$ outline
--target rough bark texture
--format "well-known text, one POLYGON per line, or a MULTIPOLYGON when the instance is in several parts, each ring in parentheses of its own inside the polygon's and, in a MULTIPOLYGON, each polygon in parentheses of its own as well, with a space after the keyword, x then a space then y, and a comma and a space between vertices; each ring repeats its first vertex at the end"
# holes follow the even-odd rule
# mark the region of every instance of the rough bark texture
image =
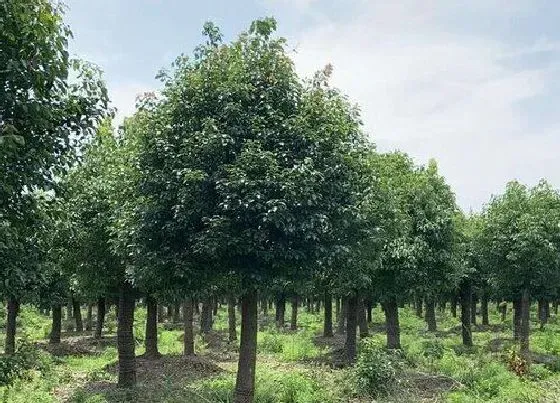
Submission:
POLYGON ((435 312, 435 304, 434 299, 430 297, 431 298, 426 298, 425 305, 425 320, 428 326, 428 331, 436 332, 437 328, 435 312))
POLYGON ((147 311, 145 333, 145 356, 150 359, 159 358, 160 354, 158 350, 158 343, 157 320, 157 300, 152 296, 148 295, 146 298, 146 303, 147 311))
POLYGON ((338 320, 337 333, 342 334, 345 332, 346 325, 347 313, 348 309, 347 308, 348 302, 347 298, 342 298, 341 303, 341 309, 340 314, 338 320))
POLYGON ((211 298, 206 297, 203 301, 200 319, 200 327, 201 333, 205 334, 209 333, 212 329, 212 302, 211 298))
POLYGON ((125 282, 121 287, 119 295, 119 312, 117 332, 117 336, 118 358, 119 362, 118 367, 118 386, 122 388, 130 388, 135 386, 136 380, 135 345, 135 341, 133 331, 135 299, 131 285, 125 282))
POLYGON ((372 315, 373 305, 370 299, 368 298, 365 302, 366 311, 367 321, 368 323, 372 323, 372 315))
POLYGON ((488 301, 488 297, 486 293, 487 292, 484 292, 481 297, 481 307, 482 325, 487 326, 489 325, 489 316, 488 301))
POLYGON ((460 286, 460 293, 461 315, 462 339, 463 345, 470 347, 473 345, 472 339, 471 322, 471 296, 472 292, 471 287, 471 283, 469 279, 463 279, 460 286))
POLYGON ((187 298, 183 303, 183 315, 184 335, 183 344, 184 342, 183 350, 183 354, 186 356, 194 355, 194 333, 193 326, 194 306, 194 302, 192 298, 187 298))
POLYGON ((279 295, 276 301, 276 326, 279 328, 283 328, 285 323, 285 310, 286 300, 284 295, 279 295))
POLYGON ((291 318, 290 325, 290 330, 295 331, 297 331, 297 320, 298 316, 299 300, 298 296, 294 296, 292 300, 291 318))
POLYGON ((257 339, 257 292, 253 290, 249 290, 241 299, 241 335, 239 357, 235 391, 234 403, 252 403, 254 400, 257 339))
POLYGON ((398 311, 398 307, 397 302, 395 297, 391 297, 384 305, 384 309, 386 322, 387 349, 401 349, 400 338, 400 329, 398 311))
POLYGON ((101 339, 102 337, 102 330, 104 325, 105 317, 106 304, 105 303, 105 298, 101 297, 99 297, 97 303, 97 317, 95 333, 95 339, 101 339))
POLYGON ((363 299, 364 298, 358 298, 358 304, 357 317, 358 321, 360 338, 363 338, 368 337, 369 333, 368 324, 366 314, 365 305, 363 299))
POLYGON ((83 327, 83 323, 81 311, 81 306, 79 300, 73 296, 72 300, 72 304, 75 321, 76 327, 76 331, 79 332, 83 332, 84 328, 83 327))
POLYGON ((236 321, 236 311, 235 307, 236 305, 236 301, 235 297, 230 295, 228 298, 228 341, 232 342, 237 340, 236 321))
POLYGON ((7 307, 6 331, 5 348, 5 354, 14 354, 15 350, 16 323, 16 319, 18 314, 19 308, 19 302, 11 296, 8 300, 7 307))
POLYGON ((53 306, 52 313, 52 324, 51 331, 49 339, 49 344, 59 344, 61 340, 62 316, 62 305, 53 306))
POLYGON ((517 297, 516 297, 513 302, 514 313, 513 318, 513 328, 514 340, 518 341, 520 336, 521 318, 521 298, 517 297))
POLYGON ((347 324, 346 335, 345 348, 346 356, 349 362, 354 362, 356 355, 357 348, 356 344, 357 340, 357 325, 358 297, 354 295, 355 296, 350 296, 347 300, 347 324))
POLYGON ((87 331, 91 331, 93 327, 93 304, 89 303, 88 302, 86 318, 85 330, 87 331))
POLYGON ((519 337, 520 347, 520 354, 526 361, 530 362, 529 345, 529 339, 530 325, 529 321, 530 317, 530 297, 528 288, 524 288, 522 292, 521 301, 521 321, 519 337))
POLYGON ((332 309, 332 297, 330 293, 326 291, 324 295, 324 301, 325 309, 324 314, 324 318, 323 337, 333 337, 332 309))

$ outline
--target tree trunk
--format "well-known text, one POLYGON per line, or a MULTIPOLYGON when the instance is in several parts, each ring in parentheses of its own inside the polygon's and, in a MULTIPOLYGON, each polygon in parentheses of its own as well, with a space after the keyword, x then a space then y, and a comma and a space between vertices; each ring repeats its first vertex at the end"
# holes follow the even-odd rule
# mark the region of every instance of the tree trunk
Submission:
POLYGON ((454 293, 451 299, 450 304, 450 309, 452 316, 452 317, 456 318, 457 316, 457 297, 456 293, 454 293))
POLYGON ((489 326, 489 317, 488 300, 488 296, 486 292, 483 292, 481 296, 481 305, 482 325, 485 326, 489 326))
POLYGON ((460 287, 460 293, 461 315, 462 339, 463 345, 470 347, 473 345, 472 337, 471 324, 471 305, 472 301, 471 296, 472 292, 472 288, 470 279, 462 279, 460 287))
POLYGON ((544 307, 546 322, 550 317, 550 305, 549 300, 545 299, 544 302, 545 302, 544 307))
POLYGON ((384 305, 384 309, 386 321, 387 349, 401 349, 400 338, 400 329, 399 320, 398 305, 395 297, 391 297, 384 305))
POLYGON ((194 305, 194 300, 191 298, 186 298, 183 304, 184 338, 183 343, 183 355, 188 356, 194 355, 194 332, 193 327, 194 305))
POLYGON ((538 303, 538 317, 540 325, 540 330, 544 329, 546 324, 547 324, 548 319, 546 310, 546 306, 548 303, 545 299, 541 298, 539 298, 538 303))
POLYGON ((50 344, 59 344, 61 340, 62 316, 62 305, 53 306, 52 313, 52 324, 50 336, 49 341, 50 344))
POLYGON ((437 328, 435 312, 435 304, 434 299, 430 297, 431 298, 426 298, 425 303, 425 320, 428 326, 428 331, 436 332, 437 328))
POLYGON ((268 316, 268 301, 265 299, 263 299, 261 303, 262 311, 264 317, 268 316))
POLYGON ((317 299, 315 302, 315 313, 320 313, 321 307, 321 299, 317 299))
POLYGON ((95 333, 95 339, 99 340, 100 339, 102 338, 102 330, 104 325, 105 317, 106 304, 105 303, 105 298, 101 297, 99 297, 97 303, 97 317, 95 333))
POLYGON ((173 323, 179 323, 181 322, 180 309, 180 305, 181 304, 177 303, 173 305, 173 319, 172 317, 173 323))
POLYGON ((217 316, 218 314, 219 302, 217 298, 213 298, 212 300, 213 304, 213 316, 217 316))
POLYGON ((415 303, 416 315, 418 318, 422 318, 423 317, 422 306, 423 302, 422 298, 421 298, 417 296, 415 299, 415 303))
POLYGON ((473 326, 476 326, 476 316, 477 300, 475 292, 473 291, 471 295, 471 322, 473 326))
POLYGON ((255 376, 257 344, 257 291, 250 289, 241 299, 241 337, 235 392, 234 403, 253 403, 254 399, 255 385, 255 376))
POLYGON ((347 298, 342 298, 341 301, 341 308, 338 320, 337 333, 342 334, 345 332, 347 315, 348 309, 348 302, 347 298))
POLYGON ((118 387, 125 388, 130 388, 135 386, 136 380, 135 345, 135 341, 133 333, 134 314, 135 304, 135 299, 131 285, 127 281, 121 285, 119 296, 119 312, 117 332, 118 362, 118 387))
MULTIPOLYGON (((236 323, 236 313, 235 309, 236 301, 235 296, 231 295, 228 298, 228 332, 229 330, 228 341, 232 342, 237 340, 236 323)), ((266 306, 266 301, 264 305, 266 306)))
POLYGON ((530 362, 529 347, 529 341, 530 325, 529 321, 530 317, 530 297, 528 288, 524 288, 522 292, 521 301, 521 323, 519 336, 520 346, 520 355, 528 362, 530 362))
POLYGON ((87 331, 91 331, 93 327, 93 304, 89 303, 88 304, 87 308, 86 321, 85 330, 87 331))
POLYGON ((277 299, 276 304, 276 326, 279 328, 283 328, 285 323, 285 306, 286 300, 284 295, 280 295, 277 299))
POLYGON ((354 362, 356 357, 357 328, 358 298, 355 294, 347 298, 347 323, 345 348, 346 356, 349 362, 354 362))
POLYGON ((159 323, 163 323, 165 320, 165 309, 164 305, 158 304, 157 311, 157 322, 159 323))
POLYGON ((294 296, 292 300, 291 318, 290 325, 290 330, 295 331, 297 331, 298 327, 297 326, 297 320, 298 314, 299 300, 298 296, 294 296))
POLYGON ((323 337, 333 337, 332 309, 332 298, 331 294, 327 291, 325 291, 324 296, 324 303, 325 307, 324 316, 324 320, 323 337))
POLYGON ((501 318, 502 322, 504 322, 506 321, 507 309, 507 302, 505 301, 503 301, 500 305, 501 318))
POLYGON ((363 298, 359 297, 358 300, 358 307, 357 316, 359 328, 359 332, 360 338, 364 338, 369 336, 368 322, 367 321, 364 300, 363 302, 363 298))
POLYGON ((200 319, 200 324, 201 334, 205 334, 209 333, 212 329, 212 303, 211 298, 205 297, 203 301, 200 319))
POLYGON ((15 353, 15 347, 16 325, 16 320, 19 310, 19 302, 15 298, 9 297, 7 307, 6 331, 5 348, 5 353, 10 355, 15 353))
POLYGON ((514 314, 513 317, 513 326, 514 340, 519 341, 520 337, 521 317, 521 299, 520 297, 516 297, 513 301, 514 314))
POLYGON ((83 323, 81 311, 81 307, 80 303, 78 299, 74 297, 72 297, 72 305, 76 326, 76 331, 79 332, 83 332, 84 328, 83 327, 83 323))
POLYGON ((341 311, 341 299, 337 297, 335 299, 335 319, 338 323, 340 317, 341 311))
POLYGON ((555 300, 553 303, 554 314, 557 316, 558 314, 558 309, 559 305, 558 300, 555 300))
POLYGON ((367 323, 372 323, 372 315, 373 305, 371 299, 368 298, 365 302, 367 318, 367 323))
POLYGON ((153 296, 149 295, 146 298, 147 315, 146 319, 145 336, 145 356, 151 359, 158 358, 161 356, 158 350, 158 342, 157 319, 157 300, 153 296))

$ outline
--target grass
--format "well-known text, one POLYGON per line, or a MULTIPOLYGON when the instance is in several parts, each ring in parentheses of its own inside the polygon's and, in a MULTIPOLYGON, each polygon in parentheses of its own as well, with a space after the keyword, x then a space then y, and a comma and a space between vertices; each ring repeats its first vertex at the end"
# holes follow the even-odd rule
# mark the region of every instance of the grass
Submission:
MULTIPOLYGON (((378 402, 560 402, 560 366, 558 362, 560 351, 560 323, 554 315, 544 330, 539 330, 536 322, 532 324, 531 349, 549 360, 543 364, 533 364, 528 375, 521 378, 508 369, 511 311, 502 327, 499 314, 492 309, 490 319, 493 326, 487 328, 477 327, 473 335, 475 348, 462 349, 458 319, 451 316, 449 312, 438 312, 438 332, 432 334, 426 331, 424 322, 409 307, 400 310, 402 352, 396 378, 388 377, 393 395, 376 397, 378 402)), ((181 330, 166 330, 161 323, 158 330, 160 351, 165 357, 156 364, 139 360, 139 381, 136 390, 124 392, 115 388, 117 355, 114 333, 114 314, 109 316, 105 342, 97 345, 86 334, 63 338, 63 343, 76 343, 87 352, 74 355, 72 348, 67 355, 56 356, 46 352, 40 354, 40 365, 14 384, 9 390, 0 388, 0 395, 6 401, 15 403, 32 402, 104 403, 113 402, 164 402, 223 403, 232 401, 238 347, 238 343, 227 343, 227 311, 223 306, 215 319, 215 334, 204 338, 197 334, 195 346, 199 357, 194 362, 181 358, 182 347, 181 330)), ((317 341, 323 323, 320 314, 310 314, 301 309, 297 331, 278 330, 264 319, 258 334, 258 352, 256 402, 315 403, 370 402, 373 398, 358 393, 356 373, 352 368, 333 369, 326 364, 330 353, 342 347, 343 337, 336 337, 326 345, 317 341)), ((50 329, 50 320, 31 307, 24 306, 19 317, 19 336, 32 341, 44 343, 50 329)), ((383 345, 386 337, 382 331, 383 313, 375 309, 369 338, 374 345, 383 345)), ((145 308, 137 308, 135 332, 138 356, 143 353, 145 308)), ((373 360, 380 359, 378 354, 372 354, 373 360)))

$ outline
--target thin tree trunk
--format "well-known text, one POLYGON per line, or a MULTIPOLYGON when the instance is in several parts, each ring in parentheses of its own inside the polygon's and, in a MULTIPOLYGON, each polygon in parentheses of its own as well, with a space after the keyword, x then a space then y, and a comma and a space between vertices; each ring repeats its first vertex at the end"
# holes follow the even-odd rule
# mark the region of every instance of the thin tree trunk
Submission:
MULTIPOLYGON (((236 321, 236 309, 235 311, 236 300, 233 295, 228 295, 228 332, 229 330, 228 341, 232 342, 237 340, 236 321)), ((266 306, 266 301, 264 305, 266 306)))
POLYGON ((76 326, 76 331, 79 332, 83 332, 84 328, 83 327, 83 323, 80 303, 78 299, 74 297, 72 297, 72 305, 76 326))
POLYGON ((165 309, 164 305, 160 304, 158 304, 157 311, 157 322, 159 323, 163 323, 165 320, 165 309))
POLYGON ((217 298, 213 298, 212 300, 213 304, 213 316, 217 316, 218 314, 219 302, 217 298))
POLYGON ((365 306, 363 299, 363 298, 359 297, 358 300, 358 307, 357 316, 359 328, 359 332, 360 338, 364 338, 369 336, 368 322, 367 322, 365 306))
POLYGON ((415 299, 416 316, 419 318, 422 318, 423 316, 423 305, 422 307, 423 302, 422 298, 421 298, 417 296, 415 299))
POLYGON ((358 298, 355 294, 347 298, 347 322, 346 337, 345 348, 346 356, 349 362, 354 362, 356 357, 356 353, 357 349, 356 345, 357 341, 357 324, 358 298))
POLYGON ((387 349, 401 349, 400 338, 400 327, 399 320, 398 305, 395 297, 391 297, 384 305, 384 309, 386 321, 387 349))
POLYGON ((276 326, 279 328, 283 328, 285 323, 285 305, 286 301, 284 295, 280 295, 277 299, 276 304, 276 326))
POLYGON ((15 298, 9 297, 7 307, 6 331, 5 348, 5 353, 10 355, 15 353, 15 347, 16 325, 16 320, 19 310, 19 302, 15 298))
POLYGON ((152 359, 159 358, 161 355, 158 350, 158 342, 157 319, 157 300, 153 296, 149 295, 146 298, 146 303, 147 311, 145 333, 145 357, 152 359))
POLYGON ((177 303, 173 305, 173 319, 172 317, 173 323, 179 323, 181 322, 180 311, 180 305, 181 304, 177 303))
POLYGON ((530 325, 529 321, 530 317, 530 297, 528 288, 524 288, 522 292, 521 301, 521 322, 519 338, 520 344, 520 353, 523 358, 528 362, 530 362, 529 345, 529 341, 530 325))
POLYGON ((504 301, 500 304, 499 310, 500 309, 501 314, 501 318, 502 322, 504 322, 506 321, 507 309, 507 303, 508 302, 504 301))
POLYGON ((298 296, 294 296, 292 300, 291 318, 290 325, 290 330, 295 331, 297 331, 297 320, 298 314, 299 300, 298 296))
POLYGON ((340 317, 341 311, 341 299, 337 297, 335 299, 335 319, 338 323, 340 317))
POLYGON ((211 298, 207 297, 203 299, 203 301, 200 319, 201 324, 200 325, 200 329, 202 334, 208 334, 212 329, 212 303, 211 298))
POLYGON ((488 300, 488 296, 486 291, 483 291, 481 297, 481 305, 482 325, 485 326, 489 326, 489 317, 488 300))
POLYGON ((342 298, 341 301, 341 309, 340 314, 338 320, 337 333, 342 334, 345 332, 347 315, 348 309, 348 302, 347 298, 342 298))
POLYGON ((365 302, 367 318, 367 323, 372 323, 372 314, 373 306, 372 302, 370 298, 368 298, 365 302))
POLYGON ((473 326, 476 326, 476 316, 477 302, 477 298, 475 292, 473 291, 471 295, 471 322, 473 326))
POLYGON ((268 303, 267 299, 263 299, 261 304, 263 316, 268 316, 268 303))
POLYGON ((105 303, 105 298, 101 297, 99 297, 97 303, 97 317, 95 335, 95 339, 99 339, 98 340, 102 338, 102 330, 104 325, 105 317, 106 304, 105 303))
POLYGON ((463 279, 460 286, 460 293, 461 315, 462 339, 463 345, 470 347, 473 345, 472 337, 471 322, 471 301, 472 288, 470 279, 463 279))
POLYGON ((258 299, 256 291, 251 289, 241 298, 241 324, 240 349, 235 391, 234 403, 253 403, 254 399, 255 385, 255 376, 257 344, 257 303, 258 299))
POLYGON ((457 297, 456 293, 454 293, 451 299, 450 304, 451 302, 450 308, 452 316, 452 317, 456 318, 457 316, 457 297))
POLYGON ((435 303, 433 298, 429 297, 430 298, 426 298, 425 305, 425 320, 428 326, 428 331, 436 332, 437 328, 435 312, 435 303))
POLYGON ((520 297, 516 297, 513 301, 514 314, 513 317, 513 326, 514 340, 519 341, 520 337, 521 317, 521 310, 522 312, 521 303, 521 299, 520 297))
POLYGON ((188 356, 194 355, 194 332, 193 327, 194 305, 194 300, 191 298, 186 298, 183 304, 184 337, 183 344, 183 355, 188 356))
POLYGON ((323 337, 333 337, 332 309, 332 298, 331 294, 327 291, 325 291, 324 296, 324 303, 325 307, 324 316, 324 320, 323 337))
POLYGON ((546 324, 547 324, 548 318, 546 310, 546 305, 549 303, 543 298, 539 298, 538 303, 538 316, 541 330, 544 329, 546 324))
POLYGON ((59 344, 61 340, 62 316, 62 309, 61 305, 53 306, 52 313, 52 324, 50 336, 49 341, 50 344, 59 344))
POLYGON ((133 332, 135 301, 133 290, 131 286, 128 282, 124 282, 120 289, 119 298, 119 312, 117 334, 118 360, 118 386, 122 388, 129 388, 135 386, 136 382, 135 344, 133 332))
POLYGON ((554 300, 553 305, 554 314, 557 315, 558 315, 558 309, 559 305, 558 300, 554 300))
POLYGON ((89 303, 88 302, 86 318, 86 323, 85 327, 86 331, 91 331, 93 327, 93 304, 89 303))

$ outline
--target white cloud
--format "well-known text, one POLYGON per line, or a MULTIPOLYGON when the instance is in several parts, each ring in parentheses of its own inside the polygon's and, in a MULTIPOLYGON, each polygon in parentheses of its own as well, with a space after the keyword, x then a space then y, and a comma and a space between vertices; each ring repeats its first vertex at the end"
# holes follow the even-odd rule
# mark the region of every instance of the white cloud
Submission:
MULTIPOLYGON (((447 17, 459 11, 458 3, 424 2, 411 1, 397 2, 365 1, 355 0, 356 18, 312 25, 306 32, 292 33, 289 42, 298 44, 295 59, 299 71, 307 76, 330 61, 334 66, 333 82, 361 106, 366 129, 382 150, 400 149, 409 153, 421 163, 432 157, 437 158, 441 170, 455 190, 460 203, 465 209, 478 208, 494 193, 500 192, 507 181, 516 178, 533 183, 547 175, 556 186, 560 186, 560 163, 555 160, 553 150, 560 150, 559 121, 545 133, 536 120, 520 113, 519 103, 545 93, 548 85, 558 73, 557 69, 548 67, 530 68, 510 67, 504 60, 558 49, 558 44, 544 39, 531 46, 516 46, 482 34, 476 36, 475 25, 470 35, 451 32, 447 17)), ((500 13, 504 9, 487 6, 485 2, 476 2, 476 13, 500 13)), ((506 12, 520 12, 524 3, 506 12)))
POLYGON ((146 92, 155 90, 147 84, 138 82, 128 82, 117 85, 108 84, 109 93, 111 98, 111 106, 117 109, 116 115, 114 121, 115 126, 121 125, 125 117, 130 117, 135 112, 136 98, 146 92))

